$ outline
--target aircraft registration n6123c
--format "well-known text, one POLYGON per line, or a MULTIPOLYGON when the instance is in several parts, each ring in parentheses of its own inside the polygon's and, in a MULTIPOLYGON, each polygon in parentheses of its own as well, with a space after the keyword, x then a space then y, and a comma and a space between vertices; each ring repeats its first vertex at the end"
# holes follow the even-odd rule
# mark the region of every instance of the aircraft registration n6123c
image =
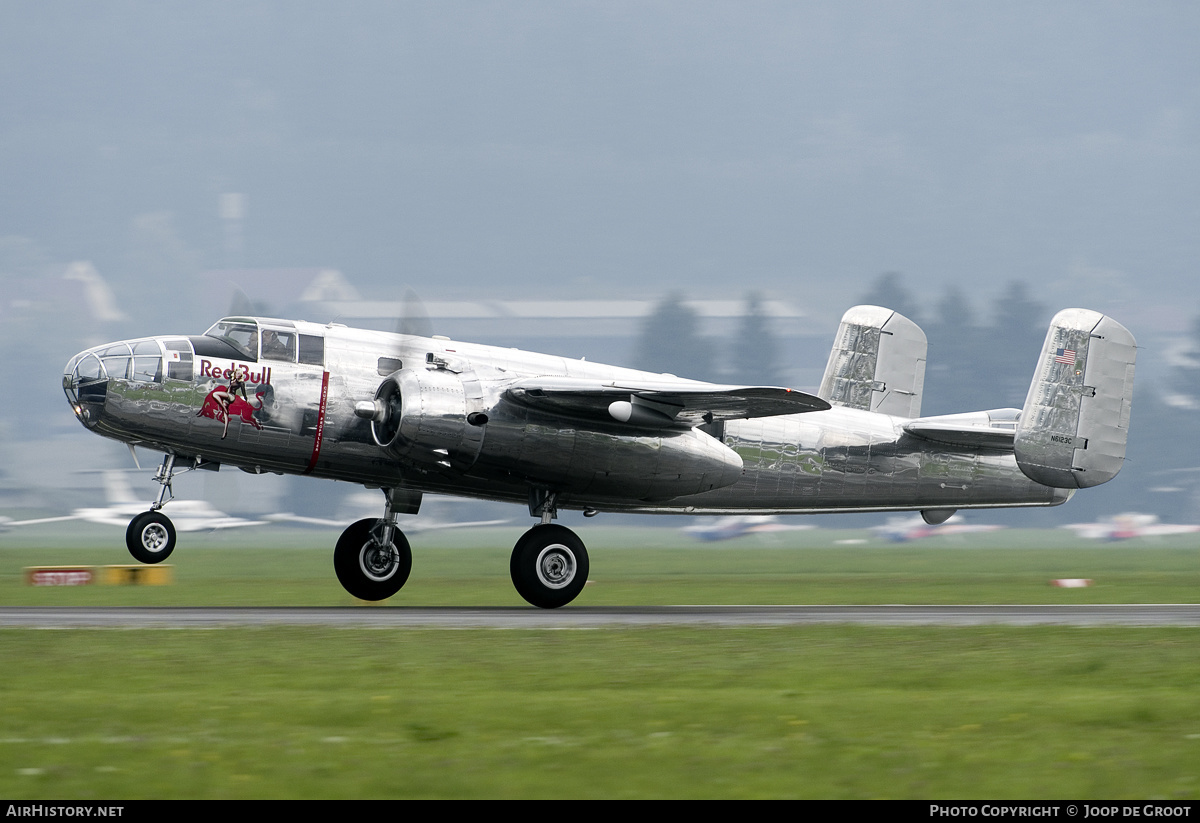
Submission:
POLYGON ((724 385, 434 337, 359 330, 339 325, 250 317, 223 318, 202 335, 149 337, 94 347, 70 359, 63 386, 80 423, 98 434, 163 453, 157 500, 129 523, 128 549, 139 562, 158 563, 173 551, 176 532, 164 512, 176 471, 234 466, 252 473, 286 473, 348 481, 383 490, 382 516, 352 523, 336 542, 333 568, 345 589, 359 599, 382 600, 401 590, 412 568, 410 545, 397 525, 397 514, 416 513, 426 492, 523 503, 538 522, 516 542, 509 568, 517 592, 533 605, 551 609, 571 602, 586 584, 590 559, 576 533, 554 522, 559 510, 724 515, 918 510, 929 524, 945 522, 957 509, 1059 505, 1077 490, 1112 480, 1124 463, 1137 344, 1124 326, 1093 310, 1065 309, 1051 323, 1024 406, 933 417, 920 416, 927 346, 925 335, 913 321, 886 308, 858 305, 843 316, 818 394, 771 386, 724 385))

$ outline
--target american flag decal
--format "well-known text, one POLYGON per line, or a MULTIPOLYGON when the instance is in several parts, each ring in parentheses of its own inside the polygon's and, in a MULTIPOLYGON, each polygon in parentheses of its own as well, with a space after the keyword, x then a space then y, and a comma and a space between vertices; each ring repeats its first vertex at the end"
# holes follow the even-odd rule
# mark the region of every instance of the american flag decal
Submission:
POLYGON ((1057 348, 1054 362, 1067 365, 1074 365, 1076 358, 1076 351, 1074 350, 1063 348, 1057 348))

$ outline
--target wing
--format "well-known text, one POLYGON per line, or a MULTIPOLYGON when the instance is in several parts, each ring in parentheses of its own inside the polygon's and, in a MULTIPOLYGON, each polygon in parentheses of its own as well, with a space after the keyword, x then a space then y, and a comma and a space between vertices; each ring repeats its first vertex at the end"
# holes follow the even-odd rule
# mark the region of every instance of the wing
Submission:
POLYGON ((691 427, 719 421, 794 414, 830 409, 830 404, 816 396, 788 388, 726 385, 684 380, 618 380, 608 381, 555 377, 522 379, 508 388, 506 397, 515 402, 568 416, 625 422, 646 427, 684 426, 691 427))

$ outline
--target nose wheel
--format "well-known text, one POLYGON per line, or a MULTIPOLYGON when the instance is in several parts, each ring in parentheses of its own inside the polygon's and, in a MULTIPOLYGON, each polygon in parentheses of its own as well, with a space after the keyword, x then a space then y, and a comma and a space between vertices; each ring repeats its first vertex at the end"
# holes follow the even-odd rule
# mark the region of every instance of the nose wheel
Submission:
POLYGON ((126 535, 127 548, 132 556, 141 563, 152 564, 162 562, 172 553, 176 542, 175 528, 169 519, 159 511, 151 510, 138 515, 129 524, 126 535))
POLYGON ((589 569, 588 555, 582 541, 569 528, 548 523, 535 526, 523 535, 514 548, 510 563, 511 578, 518 593, 529 603, 540 608, 557 608, 572 602, 582 590, 587 580, 589 569))

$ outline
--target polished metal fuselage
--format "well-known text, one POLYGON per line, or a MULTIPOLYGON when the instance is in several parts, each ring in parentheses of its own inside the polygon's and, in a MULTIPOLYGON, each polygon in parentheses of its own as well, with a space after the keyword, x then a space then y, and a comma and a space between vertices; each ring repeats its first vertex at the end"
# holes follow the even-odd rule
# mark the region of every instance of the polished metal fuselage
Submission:
MULTIPOLYGON (((467 343, 296 322, 292 327, 325 340, 322 365, 193 353, 190 380, 180 368, 155 380, 109 376, 103 388, 73 402, 85 426, 102 435, 188 458, 261 472, 303 474, 369 485, 528 503, 531 489, 556 493, 559 508, 658 513, 797 513, 912 510, 1057 505, 1071 494, 1033 482, 1020 471, 1012 452, 935 443, 904 432, 905 418, 845 408, 793 415, 730 421, 706 431, 688 428, 640 429, 615 420, 575 419, 515 400, 508 390, 518 381, 534 377, 567 377, 607 382, 675 379, 596 363, 467 343), (420 416, 409 421, 407 439, 385 449, 372 434, 371 421, 355 414, 356 404, 373 399, 383 380, 396 372, 407 374, 411 406, 420 416), (235 368, 248 378, 246 413, 223 422, 204 411, 235 368), (466 418, 483 414, 487 421, 473 426, 466 418)), ((168 359, 180 348, 179 337, 131 341, 146 350, 152 340, 168 359)))

